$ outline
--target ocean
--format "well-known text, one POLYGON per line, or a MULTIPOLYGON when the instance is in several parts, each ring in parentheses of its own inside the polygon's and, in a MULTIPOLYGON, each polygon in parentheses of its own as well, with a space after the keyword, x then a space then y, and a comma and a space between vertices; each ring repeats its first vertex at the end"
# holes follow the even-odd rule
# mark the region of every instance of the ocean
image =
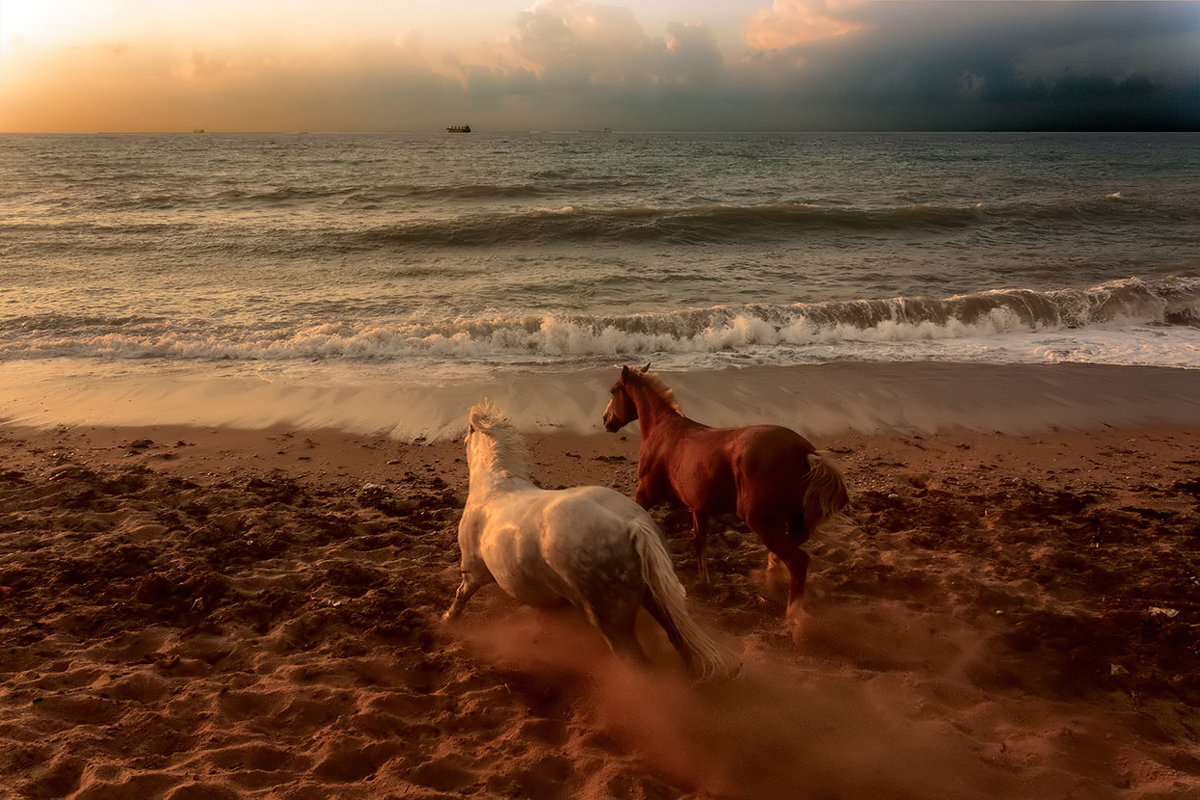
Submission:
POLYGON ((304 389, 364 386, 446 387, 507 377, 583 374, 634 361, 685 373, 825 363, 934 362, 985 364, 1100 363, 1200 369, 1200 138, 1193 134, 762 134, 577 132, 465 134, 188 134, 0 135, 0 363, 9 391, 61 379, 101 381, 169 376, 174 383, 234 379, 304 389))

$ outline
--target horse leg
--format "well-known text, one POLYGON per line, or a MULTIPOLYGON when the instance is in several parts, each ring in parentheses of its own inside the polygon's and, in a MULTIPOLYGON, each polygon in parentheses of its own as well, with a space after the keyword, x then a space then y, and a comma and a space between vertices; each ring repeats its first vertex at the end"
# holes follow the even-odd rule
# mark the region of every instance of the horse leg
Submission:
POLYGON ((790 572, 779 557, 773 552, 768 549, 768 557, 766 569, 764 575, 765 592, 773 599, 784 600, 790 591, 790 572))
POLYGON ((630 594, 626 597, 624 592, 618 592, 604 598, 585 598, 583 610, 591 623, 596 627, 605 639, 614 655, 626 658, 640 664, 646 665, 650 662, 636 636, 636 617, 640 604, 637 595, 630 594))
POLYGON ((442 618, 445 622, 457 619, 461 614, 466 603, 478 590, 493 581, 489 572, 484 576, 474 576, 464 570, 462 574, 462 579, 450 608, 444 613, 442 618))
MULTIPOLYGON (((779 598, 790 592, 791 575, 792 571, 790 567, 786 567, 780 558, 774 552, 768 551, 768 560, 766 569, 765 580, 768 592, 779 598)), ((806 523, 806 516, 802 513, 796 513, 790 520, 788 524, 788 536, 790 541, 804 557, 804 567, 801 579, 801 588, 803 586, 809 560, 807 553, 798 547, 810 539, 812 532, 806 523)))
MULTIPOLYGON (((786 616, 795 636, 799 634, 798 627, 803 613, 802 600, 810 558, 789 536, 787 523, 775 524, 756 521, 747 523, 774 557, 787 568, 789 575, 789 583, 786 616)), ((771 568, 769 556, 768 571, 771 568)))
POLYGON ((700 583, 704 585, 709 585, 709 576, 705 559, 707 539, 707 517, 693 510, 693 539, 698 565, 698 575, 700 583))
POLYGON ((625 658, 639 665, 648 666, 651 662, 641 646, 633 630, 614 629, 602 632, 611 650, 616 656, 625 658))
POLYGON ((674 621, 650 591, 646 589, 643 598, 643 606, 657 623, 664 629, 672 645, 679 653, 688 671, 692 671, 692 655, 674 621))
POLYGON ((654 504, 654 496, 647 481, 642 479, 639 475, 639 483, 636 490, 634 499, 636 503, 644 509, 649 510, 654 504))

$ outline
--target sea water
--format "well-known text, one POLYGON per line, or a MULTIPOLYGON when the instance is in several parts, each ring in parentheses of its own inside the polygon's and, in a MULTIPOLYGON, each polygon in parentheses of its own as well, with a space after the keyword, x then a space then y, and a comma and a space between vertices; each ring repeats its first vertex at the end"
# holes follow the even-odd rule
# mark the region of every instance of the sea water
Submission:
POLYGON ((0 136, 0 364, 10 384, 58 375, 94 378, 157 374, 184 380, 235 376, 297 387, 384 384, 447 386, 496 376, 563 375, 640 361, 680 372, 836 362, 1105 363, 1200 369, 1200 138, 1193 134, 859 134, 485 133, 465 134, 125 134, 0 136))

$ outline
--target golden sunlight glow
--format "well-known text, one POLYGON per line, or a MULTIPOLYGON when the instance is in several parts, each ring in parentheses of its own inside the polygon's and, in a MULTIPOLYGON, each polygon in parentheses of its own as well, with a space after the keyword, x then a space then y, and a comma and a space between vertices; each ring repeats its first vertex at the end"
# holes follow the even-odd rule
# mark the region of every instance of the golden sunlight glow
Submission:
POLYGON ((118 4, 109 0, 91 0, 85 4, 68 0, 0 0, 0 43, 9 46, 16 44, 31 45, 44 45, 77 39, 83 33, 105 35, 110 29, 118 4))
POLYGON ((51 14, 45 11, 46 6, 36 0, 3 0, 0 4, 0 40, 6 44, 19 39, 24 40, 41 38, 44 32, 51 28, 53 20, 51 14))

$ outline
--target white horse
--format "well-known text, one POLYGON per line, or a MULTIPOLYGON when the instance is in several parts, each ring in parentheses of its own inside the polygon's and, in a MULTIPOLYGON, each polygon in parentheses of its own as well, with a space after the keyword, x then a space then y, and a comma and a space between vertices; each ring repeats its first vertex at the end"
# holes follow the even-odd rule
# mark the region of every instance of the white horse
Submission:
POLYGON ((444 619, 457 619, 470 596, 493 580, 508 594, 525 605, 542 606, 570 602, 600 631, 614 653, 644 663, 649 662, 634 632, 638 609, 644 607, 660 625, 691 671, 699 679, 732 676, 741 668, 738 659, 689 618, 683 588, 676 575, 659 529, 643 508, 615 490, 594 485, 553 491, 537 488, 529 479, 523 443, 512 422, 487 401, 470 409, 466 449, 470 475, 468 497, 458 531, 462 581, 444 619))

